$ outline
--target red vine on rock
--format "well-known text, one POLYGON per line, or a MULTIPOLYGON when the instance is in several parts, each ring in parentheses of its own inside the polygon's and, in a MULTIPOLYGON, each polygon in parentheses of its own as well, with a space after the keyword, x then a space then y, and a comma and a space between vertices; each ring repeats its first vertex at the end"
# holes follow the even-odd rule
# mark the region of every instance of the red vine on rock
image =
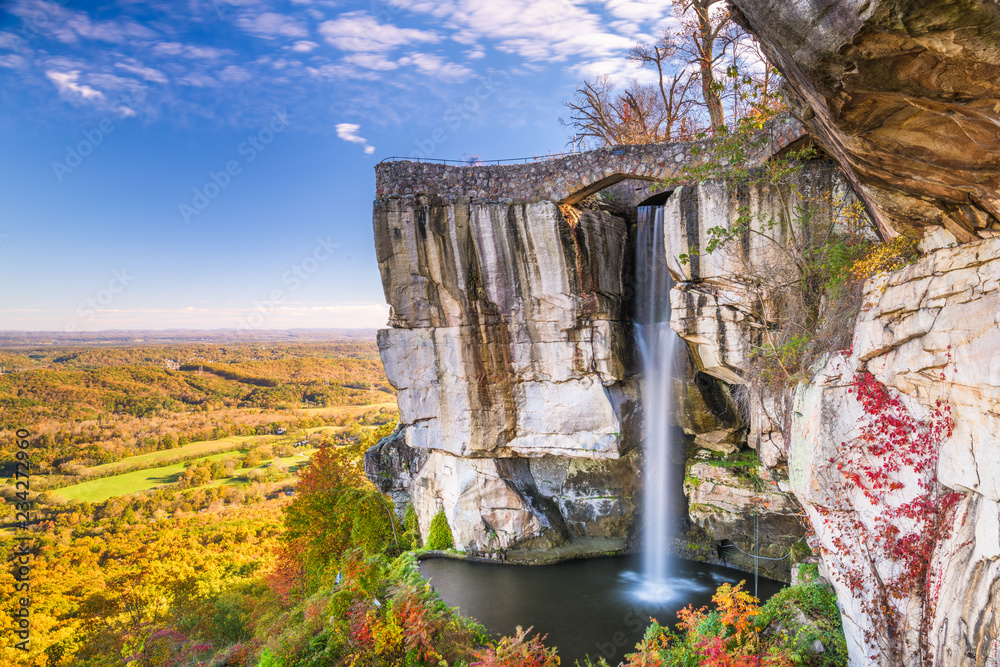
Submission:
POLYGON ((954 426, 949 406, 938 400, 926 419, 915 419, 899 397, 865 370, 855 374, 851 389, 866 414, 859 437, 841 444, 837 457, 828 460, 838 474, 827 500, 828 504, 815 507, 832 538, 833 552, 842 565, 841 571, 831 573, 849 588, 873 627, 864 637, 874 664, 882 663, 879 654, 891 664, 903 664, 910 620, 919 622, 920 661, 930 665, 931 658, 927 644, 940 584, 930 566, 936 548, 950 536, 955 507, 963 495, 949 491, 937 481, 936 473, 940 446, 952 433, 954 426), (877 513, 866 525, 857 508, 843 505, 855 492, 861 492, 877 513))

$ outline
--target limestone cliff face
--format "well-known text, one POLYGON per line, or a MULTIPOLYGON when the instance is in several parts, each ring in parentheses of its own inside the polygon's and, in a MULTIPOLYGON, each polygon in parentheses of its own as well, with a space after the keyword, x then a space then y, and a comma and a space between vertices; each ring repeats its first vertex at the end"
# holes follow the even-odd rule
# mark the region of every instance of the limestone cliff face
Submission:
MULTIPOLYGON (((822 560, 838 590, 851 647, 852 664, 920 664, 921 654, 939 666, 985 665, 997 658, 1000 620, 1000 415, 1000 240, 989 240, 936 251, 867 288, 870 305, 856 325, 854 351, 831 358, 811 383, 797 391, 790 435, 791 486, 818 528, 817 536, 827 553, 822 560), (852 564, 836 540, 844 540, 842 528, 824 521, 819 508, 828 507, 832 480, 838 479, 830 460, 842 460, 843 442, 854 437, 866 417, 851 391, 851 380, 859 369, 865 369, 898 394, 915 415, 926 416, 941 402, 950 407, 955 429, 940 449, 937 470, 938 481, 963 496, 951 516, 951 536, 936 546, 932 560, 930 585, 936 593, 936 606, 930 619, 910 611, 908 634, 899 638, 903 660, 896 661, 884 654, 874 661, 864 635, 873 628, 865 597, 845 584, 852 564)), ((868 531, 878 531, 876 521, 894 501, 890 498, 874 505, 858 493, 839 499, 843 510, 857 513, 868 531)), ((920 490, 911 475, 899 474, 900 498, 912 497, 920 490)), ((888 577, 891 563, 880 562, 882 575, 888 577)))
POLYGON ((730 0, 738 19, 761 39, 771 59, 785 75, 794 111, 814 138, 838 161, 870 209, 886 239, 901 232, 917 236, 929 226, 944 226, 960 242, 1000 234, 1000 67, 1000 6, 992 0, 730 0))
MULTIPOLYGON (((1000 215, 1000 5, 990 0, 730 0, 735 16, 761 39, 767 52, 784 75, 793 112, 843 169, 871 212, 884 238, 902 233, 921 240, 924 259, 867 288, 870 304, 855 327, 853 351, 829 358, 809 384, 798 390, 787 427, 787 447, 777 439, 776 450, 787 449, 792 487, 816 527, 824 565, 838 589, 854 665, 983 665, 995 662, 1000 651, 1000 540, 998 534, 1000 339, 997 269, 1000 215), (904 629, 890 632, 874 623, 867 590, 846 584, 863 546, 845 539, 837 521, 823 521, 824 506, 857 518, 857 529, 873 533, 905 498, 917 498, 921 488, 913 474, 897 474, 895 492, 874 501, 856 493, 842 493, 832 463, 844 460, 846 449, 870 418, 860 409, 850 383, 859 371, 871 372, 918 419, 932 416, 939 400, 951 408, 955 431, 941 444, 934 472, 945 487, 961 494, 950 536, 937 545, 930 563, 930 608, 916 600, 895 611, 904 629)), ((892 559, 878 558, 875 567, 878 577, 894 577, 892 559)))
POLYGON ((397 388, 406 447, 426 452, 408 487, 423 529, 437 511, 444 509, 459 547, 472 551, 557 546, 579 536, 617 538, 622 548, 635 513, 636 384, 631 371, 633 348, 624 312, 628 235, 625 220, 603 212, 586 211, 570 223, 555 203, 505 204, 417 196, 383 198, 376 202, 374 220, 377 254, 393 327, 379 331, 379 345, 389 381, 397 388))

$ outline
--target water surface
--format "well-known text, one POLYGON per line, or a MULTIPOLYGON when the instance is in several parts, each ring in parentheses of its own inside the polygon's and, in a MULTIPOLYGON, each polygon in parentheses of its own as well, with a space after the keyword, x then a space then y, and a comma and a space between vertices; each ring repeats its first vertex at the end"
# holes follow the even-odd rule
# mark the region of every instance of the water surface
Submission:
MULTIPOLYGON (((572 667, 574 660, 589 654, 593 657, 604 656, 612 666, 624 659, 624 654, 633 650, 652 616, 665 625, 676 623, 676 611, 692 604, 697 607, 710 605, 712 595, 719 585, 747 580, 746 589, 754 593, 753 575, 728 568, 673 558, 670 567, 673 576, 667 585, 665 601, 661 591, 653 595, 642 582, 639 559, 623 556, 588 559, 543 566, 502 565, 433 558, 420 563, 420 570, 448 605, 458 607, 463 615, 474 618, 495 634, 512 634, 517 625, 534 627, 534 631, 548 635, 547 644, 558 647, 564 667, 572 667)), ((759 578, 757 595, 764 601, 783 586, 780 582, 759 578)))

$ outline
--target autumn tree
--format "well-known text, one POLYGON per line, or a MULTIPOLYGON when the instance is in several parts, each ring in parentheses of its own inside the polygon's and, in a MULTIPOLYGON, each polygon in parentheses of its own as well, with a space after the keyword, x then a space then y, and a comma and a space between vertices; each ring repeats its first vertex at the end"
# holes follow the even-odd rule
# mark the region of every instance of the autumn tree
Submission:
POLYGON ((685 58, 687 63, 697 65, 702 101, 709 115, 711 129, 716 130, 726 127, 726 116, 723 105, 721 92, 723 85, 717 80, 716 71, 739 30, 732 20, 724 2, 717 0, 674 0, 675 10, 684 17, 683 26, 678 36, 676 48, 685 58))
POLYGON ((376 554, 396 545, 396 537, 402 533, 402 526, 394 514, 392 502, 377 491, 345 449, 325 442, 312 457, 310 464, 300 476, 296 497, 286 510, 285 521, 287 540, 302 545, 301 563, 305 566, 306 574, 318 574, 330 563, 352 548, 357 548, 366 554, 376 554))
POLYGON ((565 104, 571 114, 568 121, 562 120, 563 124, 576 128, 573 143, 583 147, 595 140, 599 145, 616 145, 653 143, 665 140, 662 128, 669 117, 662 105, 656 90, 652 87, 633 80, 623 91, 617 93, 615 84, 609 76, 603 75, 592 81, 584 81, 577 90, 575 98, 565 104))
POLYGON ((663 30, 653 43, 638 43, 626 56, 640 68, 656 69, 656 84, 645 84, 634 79, 623 86, 606 75, 582 82, 573 99, 566 103, 571 115, 563 123, 576 129, 571 142, 578 146, 591 144, 616 145, 688 140, 698 133, 720 134, 747 115, 754 115, 761 100, 772 103, 778 98, 774 93, 777 82, 775 70, 769 66, 755 40, 735 23, 721 0, 673 0, 673 7, 680 20, 679 28, 663 30))
POLYGON ((694 101, 689 93, 693 79, 685 69, 675 69, 672 73, 667 71, 678 52, 677 37, 673 32, 664 29, 659 40, 651 44, 638 43, 628 54, 628 58, 642 67, 653 66, 657 70, 662 116, 662 130, 656 141, 669 141, 684 137, 689 129, 690 113, 694 101))

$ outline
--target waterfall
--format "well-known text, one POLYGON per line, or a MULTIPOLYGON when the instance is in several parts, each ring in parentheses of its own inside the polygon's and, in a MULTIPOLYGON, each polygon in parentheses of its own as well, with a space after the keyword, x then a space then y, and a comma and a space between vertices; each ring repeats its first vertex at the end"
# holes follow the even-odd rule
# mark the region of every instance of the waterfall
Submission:
POLYGON ((644 408, 644 470, 642 579, 645 597, 662 598, 670 595, 670 572, 669 551, 675 533, 677 485, 676 476, 671 473, 671 455, 673 448, 670 411, 674 403, 672 382, 673 366, 679 338, 670 328, 670 279, 667 269, 662 205, 638 207, 638 222, 636 238, 636 293, 635 334, 640 357, 642 374, 642 401, 644 408))

